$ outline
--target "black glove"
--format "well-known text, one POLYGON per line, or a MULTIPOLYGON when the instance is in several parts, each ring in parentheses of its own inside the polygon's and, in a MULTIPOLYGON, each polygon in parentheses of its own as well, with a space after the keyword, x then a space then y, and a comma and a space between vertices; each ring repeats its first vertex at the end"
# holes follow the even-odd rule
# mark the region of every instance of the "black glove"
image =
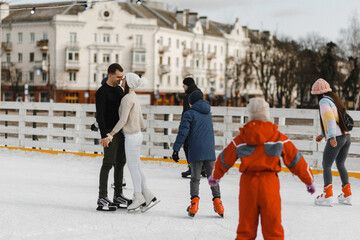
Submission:
POLYGON ((173 151, 172 158, 176 163, 177 163, 179 159, 178 152, 177 151, 173 151))
POLYGON ((98 131, 98 123, 96 122, 91 125, 91 130, 94 131, 98 131))

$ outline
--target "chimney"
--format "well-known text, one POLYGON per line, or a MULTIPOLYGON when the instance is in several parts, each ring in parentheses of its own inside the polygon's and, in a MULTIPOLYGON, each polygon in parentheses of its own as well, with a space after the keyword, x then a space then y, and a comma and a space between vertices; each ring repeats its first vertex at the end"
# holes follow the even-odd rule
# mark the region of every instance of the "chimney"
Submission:
POLYGON ((185 15, 184 11, 176 11, 176 19, 181 25, 186 26, 186 13, 185 15))
POLYGON ((194 12, 190 12, 189 14, 188 23, 190 26, 194 26, 196 23, 198 19, 198 13, 194 12))
POLYGON ((203 28, 208 29, 209 29, 209 21, 207 17, 206 16, 202 16, 201 18, 200 16, 200 21, 202 24, 203 28))
POLYGON ((0 2, 0 22, 9 15, 9 4, 4 2, 0 2))

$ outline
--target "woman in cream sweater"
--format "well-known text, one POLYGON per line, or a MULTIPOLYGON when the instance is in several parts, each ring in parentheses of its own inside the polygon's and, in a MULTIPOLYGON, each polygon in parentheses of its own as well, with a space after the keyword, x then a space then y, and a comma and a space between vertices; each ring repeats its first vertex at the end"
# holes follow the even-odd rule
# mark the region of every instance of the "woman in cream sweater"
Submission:
POLYGON ((122 100, 119 109, 119 121, 108 135, 110 142, 113 135, 122 130, 125 136, 125 152, 128 166, 132 180, 134 189, 133 200, 131 204, 127 207, 128 211, 135 210, 139 208, 143 210, 159 202, 153 193, 148 189, 145 176, 140 166, 140 149, 142 144, 143 138, 141 130, 146 127, 144 121, 140 105, 136 94, 134 90, 139 87, 146 85, 146 78, 140 78, 136 73, 127 73, 121 85, 125 90, 125 95, 122 100))

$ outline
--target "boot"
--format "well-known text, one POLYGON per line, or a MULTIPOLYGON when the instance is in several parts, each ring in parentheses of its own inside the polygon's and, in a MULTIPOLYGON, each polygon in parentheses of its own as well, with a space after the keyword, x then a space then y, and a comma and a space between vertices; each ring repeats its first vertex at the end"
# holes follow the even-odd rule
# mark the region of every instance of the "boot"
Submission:
POLYGON ((220 215, 218 216, 224 217, 224 208, 222 204, 222 202, 220 198, 221 197, 215 197, 217 198, 213 198, 214 211, 220 215))
POLYGON ((333 206, 331 205, 333 193, 332 188, 332 184, 329 184, 324 187, 324 192, 315 199, 315 205, 326 206, 333 206))
POLYGON ((351 199, 352 195, 351 190, 350 183, 347 184, 342 187, 342 192, 338 197, 338 201, 340 204, 351 205, 351 199))
POLYGON ((142 206, 146 206, 146 202, 144 197, 142 193, 140 192, 135 192, 133 195, 132 203, 127 207, 128 212, 129 211, 133 211, 136 210, 142 206))
POLYGON ((181 176, 184 178, 189 178, 187 177, 191 176, 191 172, 190 165, 188 165, 188 170, 186 171, 181 173, 181 176))
POLYGON ((118 207, 116 208, 127 208, 132 202, 132 200, 127 198, 122 194, 114 194, 113 200, 114 204, 118 207))
POLYGON ((199 201, 199 197, 195 196, 197 197, 192 197, 191 200, 191 204, 187 209, 188 215, 192 217, 194 217, 198 210, 199 201))
POLYGON ((146 203, 146 207, 148 207, 152 202, 156 202, 157 200, 157 198, 155 196, 149 189, 145 189, 142 193, 145 199, 146 203))
POLYGON ((115 211, 117 209, 116 205, 112 202, 106 197, 99 197, 97 203, 98 206, 96 210, 101 211, 115 211))

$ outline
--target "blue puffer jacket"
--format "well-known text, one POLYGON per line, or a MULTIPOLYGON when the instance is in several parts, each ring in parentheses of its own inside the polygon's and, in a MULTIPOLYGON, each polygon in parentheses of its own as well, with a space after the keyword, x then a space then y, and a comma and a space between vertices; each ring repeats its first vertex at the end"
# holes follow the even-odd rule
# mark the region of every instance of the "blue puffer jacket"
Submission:
POLYGON ((182 117, 180 125, 176 140, 173 146, 173 151, 179 151, 185 140, 188 136, 188 141, 189 145, 188 149, 189 153, 189 162, 197 161, 210 160, 216 160, 215 151, 215 146, 214 133, 212 121, 211 108, 208 102, 203 100, 199 100, 192 105, 191 109, 185 112, 182 117))

